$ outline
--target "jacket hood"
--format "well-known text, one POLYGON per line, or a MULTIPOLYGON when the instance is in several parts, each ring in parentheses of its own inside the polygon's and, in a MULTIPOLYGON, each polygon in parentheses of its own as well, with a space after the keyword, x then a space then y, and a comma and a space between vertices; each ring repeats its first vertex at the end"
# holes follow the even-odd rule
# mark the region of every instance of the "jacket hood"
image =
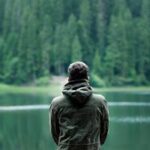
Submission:
POLYGON ((81 80, 75 80, 69 81, 67 84, 66 83, 62 92, 63 94, 70 98, 71 101, 75 104, 81 106, 85 104, 88 100, 92 93, 92 89, 88 82, 88 80, 83 79, 81 80))

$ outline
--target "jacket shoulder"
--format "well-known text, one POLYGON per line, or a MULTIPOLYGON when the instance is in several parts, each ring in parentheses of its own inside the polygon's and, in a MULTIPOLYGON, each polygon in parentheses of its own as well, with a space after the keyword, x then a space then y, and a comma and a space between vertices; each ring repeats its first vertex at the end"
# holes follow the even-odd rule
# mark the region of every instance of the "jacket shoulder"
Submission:
POLYGON ((58 105, 64 100, 64 96, 63 95, 59 95, 61 96, 54 97, 51 102, 52 105, 58 105))
POLYGON ((101 104, 106 105, 107 103, 107 102, 104 96, 100 94, 93 94, 92 98, 95 99, 93 100, 99 104, 101 104))
POLYGON ((99 94, 93 94, 93 98, 100 100, 105 100, 105 97, 103 95, 99 94))

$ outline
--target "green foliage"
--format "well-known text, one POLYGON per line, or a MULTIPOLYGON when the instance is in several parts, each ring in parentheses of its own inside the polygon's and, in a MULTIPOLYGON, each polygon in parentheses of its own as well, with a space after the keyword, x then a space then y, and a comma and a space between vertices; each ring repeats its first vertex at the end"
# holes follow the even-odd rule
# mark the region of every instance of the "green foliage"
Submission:
POLYGON ((97 75, 93 73, 91 73, 90 80, 91 85, 95 87, 105 87, 106 85, 104 80, 102 79, 97 75))
POLYGON ((17 57, 14 57, 9 63, 8 65, 7 63, 7 68, 5 76, 5 82, 11 84, 16 82, 17 80, 17 75, 16 77, 17 73, 17 67, 18 61, 19 61, 17 57))
MULTIPOLYGON (((127 78, 115 76, 111 83, 111 85, 116 86, 130 85, 135 85, 135 82, 133 78, 127 78)), ((108 85, 110 85, 109 82, 108 85)))
POLYGON ((81 49, 80 40, 79 42, 78 36, 75 36, 73 40, 72 47, 72 62, 77 61, 81 61, 82 60, 81 49))
POLYGON ((22 84, 34 81, 44 76, 48 76, 51 74, 55 74, 59 75, 66 74, 68 65, 72 62, 78 60, 82 60, 89 65, 91 71, 105 80, 110 85, 126 85, 130 84, 139 85, 144 85, 150 83, 150 32, 150 0, 137 0, 136 3, 132 0, 115 0, 111 1, 107 0, 104 1, 100 0, 74 0, 76 1, 69 0, 65 1, 61 0, 35 0, 29 1, 13 0, 2 0, 0 3, 1 7, 0 12, 0 82, 15 84, 22 84))
POLYGON ((35 85, 38 86, 45 86, 49 85, 50 77, 46 76, 45 77, 41 77, 35 80, 35 85))
POLYGON ((3 50, 4 42, 2 38, 0 38, 0 81, 3 79, 1 78, 4 70, 4 59, 3 61, 4 57, 3 59, 4 55, 3 50))
POLYGON ((95 52, 95 53, 93 61, 93 67, 92 65, 93 71, 93 73, 98 74, 100 75, 101 73, 101 66, 102 68, 101 64, 101 60, 100 55, 97 49, 95 52))

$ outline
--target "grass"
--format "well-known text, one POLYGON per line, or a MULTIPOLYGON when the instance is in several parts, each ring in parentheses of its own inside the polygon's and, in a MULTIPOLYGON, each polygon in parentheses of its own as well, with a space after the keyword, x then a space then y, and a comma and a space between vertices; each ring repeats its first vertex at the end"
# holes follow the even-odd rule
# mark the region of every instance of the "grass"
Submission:
MULTIPOLYGON (((51 96, 55 96, 60 94, 62 89, 62 85, 56 84, 52 84, 48 86, 18 86, 12 85, 0 84, 0 93, 4 93, 5 94, 9 93, 18 94, 50 94, 51 96)), ((94 92, 150 92, 150 86, 148 87, 144 87, 140 86, 142 87, 114 87, 98 88, 94 88, 94 92)))
POLYGON ((0 84, 0 93, 4 93, 5 94, 9 93, 16 94, 50 94, 52 96, 58 95, 61 91, 61 87, 60 85, 56 85, 42 86, 38 87, 40 86, 18 86, 12 85, 0 84))
POLYGON ((113 87, 99 88, 94 88, 94 91, 97 92, 150 92, 150 86, 137 86, 139 87, 133 86, 126 86, 124 87, 113 87))

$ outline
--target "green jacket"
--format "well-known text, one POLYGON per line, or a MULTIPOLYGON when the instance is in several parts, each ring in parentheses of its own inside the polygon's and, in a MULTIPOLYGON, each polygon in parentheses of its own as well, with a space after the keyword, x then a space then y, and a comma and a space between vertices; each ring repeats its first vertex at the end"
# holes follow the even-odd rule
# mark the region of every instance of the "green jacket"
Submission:
POLYGON ((75 80, 77 81, 72 81, 66 84, 64 87, 63 92, 62 90, 63 95, 55 98, 52 101, 50 108, 50 120, 51 130, 52 136, 55 142, 58 146, 58 150, 98 150, 105 141, 107 135, 108 129, 108 109, 107 104, 105 99, 102 95, 94 94, 93 95, 92 89, 87 81, 88 80, 75 80))

